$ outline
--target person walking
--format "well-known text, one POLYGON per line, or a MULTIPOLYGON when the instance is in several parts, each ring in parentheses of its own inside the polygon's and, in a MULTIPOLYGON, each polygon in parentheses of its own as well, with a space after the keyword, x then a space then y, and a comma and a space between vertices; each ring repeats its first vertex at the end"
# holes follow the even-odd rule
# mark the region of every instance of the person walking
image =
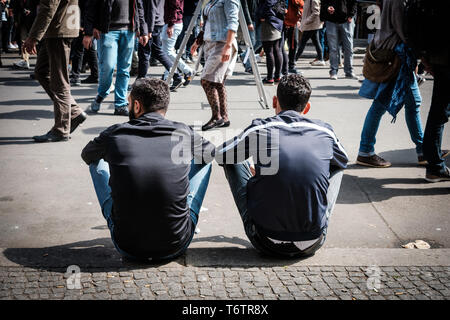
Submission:
POLYGON ((81 26, 79 36, 73 41, 72 48, 72 62, 71 77, 70 82, 72 86, 78 86, 82 84, 87 84, 98 83, 98 65, 97 52, 93 44, 88 50, 83 47, 84 30, 84 18, 86 14, 86 8, 88 0, 79 0, 80 14, 80 24, 81 26), (85 79, 81 80, 80 77, 83 65, 84 64, 84 60, 86 60, 90 70, 90 75, 85 79))
POLYGON ((135 44, 135 33, 139 33, 139 40, 144 46, 148 41, 148 32, 147 25, 144 18, 144 9, 142 0, 103 0, 99 1, 88 1, 87 9, 85 19, 85 35, 83 39, 83 44, 86 50, 92 46, 93 37, 97 39, 98 46, 97 46, 99 61, 99 84, 96 97, 90 106, 89 111, 94 114, 98 112, 104 99, 109 95, 113 79, 114 70, 117 66, 114 95, 114 115, 128 116, 127 99, 127 93, 130 75, 129 70, 131 66, 133 52, 135 44))
POLYGON ((80 124, 86 120, 87 116, 77 104, 71 94, 69 80, 68 68, 69 62, 70 48, 72 39, 77 37, 79 32, 79 13, 78 0, 70 0, 66 1, 58 0, 41 0, 39 11, 29 33, 28 37, 23 44, 23 49, 30 54, 37 54, 36 46, 39 41, 40 47, 34 73, 36 78, 54 103, 54 110, 55 122, 53 127, 50 131, 43 135, 32 137, 37 142, 46 142, 69 141, 69 136, 80 124))
POLYGON ((355 25, 354 18, 356 11, 356 0, 321 0, 320 19, 321 21, 325 21, 327 41, 328 41, 330 66, 330 79, 334 80, 338 79, 338 73, 340 57, 340 44, 342 43, 344 58, 344 68, 345 78, 350 79, 359 79, 353 72, 353 37, 355 25))
MULTIPOLYGON (((168 72, 172 67, 173 63, 162 49, 162 32, 164 25, 164 0, 150 0, 144 2, 145 16, 148 28, 149 36, 149 41, 145 46, 139 43, 138 52, 139 59, 138 66, 138 78, 146 77, 148 71, 150 58, 153 58, 159 61, 166 69, 168 72)), ((183 81, 182 76, 177 72, 175 72, 173 78, 173 82, 171 90, 176 90, 183 81)))
MULTIPOLYGON (((177 55, 175 50, 175 46, 178 38, 183 29, 183 16, 184 0, 165 0, 164 9, 164 20, 165 24, 162 31, 162 48, 164 52, 174 64, 177 55)), ((178 62, 177 68, 184 74, 184 86, 188 85, 192 79, 193 71, 181 58, 178 62)), ((177 83, 175 78, 170 91, 175 91, 183 83, 177 83)), ((168 77, 169 72, 165 70, 164 78, 168 77)))
POLYGON ((313 66, 325 66, 325 62, 323 56, 323 49, 319 39, 319 31, 323 26, 323 22, 320 21, 320 0, 305 0, 303 10, 303 14, 302 19, 300 25, 300 30, 302 33, 301 41, 296 54, 296 60, 298 60, 302 55, 308 41, 311 39, 315 47, 317 55, 316 59, 310 64, 313 66))
POLYGON ((266 78, 263 79, 263 83, 267 85, 272 85, 276 82, 279 82, 283 62, 282 47, 282 35, 284 15, 280 10, 277 10, 278 4, 278 0, 263 0, 258 9, 257 16, 261 24, 261 39, 266 57, 266 61, 267 73, 266 78))
POLYGON ((402 2, 395 0, 384 0, 381 15, 381 28, 376 31, 374 38, 369 47, 373 56, 377 56, 377 52, 388 51, 398 56, 401 66, 396 70, 393 65, 389 68, 394 70, 391 78, 384 82, 367 79, 368 73, 360 88, 359 95, 373 100, 372 104, 366 115, 362 130, 358 155, 356 163, 365 166, 379 168, 386 168, 391 166, 390 162, 382 158, 375 153, 376 136, 382 116, 388 111, 394 118, 403 106, 405 107, 405 118, 411 139, 414 143, 419 163, 423 157, 423 133, 420 115, 421 97, 414 71, 417 63, 417 59, 410 48, 405 45, 406 41, 403 22, 403 14, 404 8, 402 2))
POLYGON ((289 0, 287 12, 285 17, 284 22, 285 33, 288 45, 288 72, 294 74, 298 73, 295 67, 296 58, 295 60, 298 45, 298 38, 297 31, 299 27, 303 12, 304 0, 289 0))
POLYGON ((237 46, 236 35, 239 25, 239 20, 240 0, 209 0, 203 9, 202 14, 204 22, 202 31, 191 48, 191 52, 194 56, 200 44, 204 46, 203 48, 205 63, 201 77, 201 84, 207 97, 212 113, 212 117, 206 124, 202 126, 202 131, 208 130, 219 127, 226 127, 230 126, 230 121, 228 115, 227 95, 225 85, 226 78, 232 75, 237 57, 237 46))

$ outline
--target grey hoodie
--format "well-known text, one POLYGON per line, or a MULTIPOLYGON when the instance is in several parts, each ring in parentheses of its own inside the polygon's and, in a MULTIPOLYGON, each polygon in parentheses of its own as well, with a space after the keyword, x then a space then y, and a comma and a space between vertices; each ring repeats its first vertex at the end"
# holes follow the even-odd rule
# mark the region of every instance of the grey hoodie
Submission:
POLYGON ((153 33, 154 26, 162 26, 165 24, 164 21, 164 10, 165 0, 146 0, 148 1, 144 1, 145 19, 147 23, 148 27, 149 33, 153 33))

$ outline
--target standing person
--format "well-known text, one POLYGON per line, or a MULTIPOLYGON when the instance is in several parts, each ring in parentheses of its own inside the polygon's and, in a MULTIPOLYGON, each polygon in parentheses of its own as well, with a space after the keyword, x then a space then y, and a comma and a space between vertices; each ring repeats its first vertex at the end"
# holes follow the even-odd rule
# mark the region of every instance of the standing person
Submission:
MULTIPOLYGON (((170 60, 174 63, 177 55, 175 51, 175 44, 183 28, 183 14, 184 0, 165 0, 164 11, 164 20, 165 24, 162 31, 162 46, 163 50, 170 60)), ((184 85, 188 85, 192 79, 193 71, 181 58, 178 62, 177 68, 183 72, 185 81, 184 85)), ((182 83, 174 83, 171 88, 172 91, 176 90, 182 83)), ((168 76, 169 71, 165 71, 165 77, 168 76)))
POLYGON ((10 5, 12 10, 14 14, 14 22, 16 29, 15 33, 17 42, 19 44, 18 47, 21 53, 22 60, 14 63, 13 66, 14 68, 23 69, 30 69, 29 61, 29 57, 28 53, 23 51, 22 48, 23 43, 27 37, 36 16, 37 12, 37 8, 38 0, 12 0, 10 5))
POLYGON ((305 0, 304 4, 302 20, 301 19, 300 30, 302 32, 302 36, 298 50, 296 54, 296 61, 300 58, 309 39, 311 39, 315 47, 317 55, 316 60, 311 63, 311 65, 316 66, 325 66, 325 62, 323 56, 323 48, 320 42, 319 37, 319 31, 323 26, 323 22, 320 21, 320 0, 305 0))
POLYGON ((0 67, 3 67, 2 58, 1 60, 1 55, 3 47, 3 31, 5 26, 6 28, 7 19, 6 0, 0 0, 0 67))
POLYGON ((356 0, 322 0, 321 3, 320 16, 320 20, 325 22, 329 50, 330 70, 330 78, 334 80, 338 79, 337 75, 339 66, 340 56, 340 52, 339 47, 342 42, 344 57, 344 68, 345 78, 352 79, 359 79, 353 72, 353 37, 355 25, 354 18, 356 11, 356 0))
MULTIPOLYGON (((256 16, 259 0, 241 0, 241 3, 243 10, 244 15, 248 29, 250 38, 254 51, 256 52, 255 44, 257 44, 256 31, 257 20, 256 16)), ((245 72, 249 73, 253 73, 250 60, 247 56, 247 60, 244 64, 245 72)), ((247 50, 240 55, 242 62, 248 54, 248 50, 247 50)))
POLYGON ((23 45, 24 50, 30 54, 37 54, 36 45, 39 41, 40 47, 35 68, 35 77, 50 97, 54 104, 54 109, 55 123, 52 129, 44 135, 32 137, 37 142, 47 142, 68 141, 70 135, 87 117, 71 95, 68 70, 71 41, 78 36, 79 28, 79 13, 78 0, 41 0, 39 12, 23 45))
POLYGON ((299 28, 303 12, 304 0, 289 0, 287 12, 284 21, 285 32, 289 50, 288 57, 288 72, 291 73, 296 74, 295 63, 296 62, 295 58, 297 50, 298 44, 297 28, 299 28))
MULTIPOLYGON (((139 60, 138 69, 138 78, 146 77, 148 71, 150 58, 155 58, 168 70, 170 70, 173 64, 172 62, 162 48, 162 32, 164 25, 164 0, 150 0, 144 2, 145 14, 145 18, 148 26, 149 40, 146 45, 139 44, 138 49, 139 60)), ((181 75, 177 72, 175 72, 173 78, 173 83, 170 90, 176 90, 183 81, 181 75)))
POLYGON ((142 78, 137 80, 132 86, 129 98, 129 113, 130 121, 111 126, 86 145, 81 154, 83 160, 88 164, 97 197, 104 217, 110 230, 113 243, 120 254, 128 258, 142 260, 162 260, 173 259, 183 254, 186 250, 193 238, 201 207, 210 180, 213 145, 184 124, 166 119, 165 115, 169 105, 170 93, 167 83, 159 79, 142 78), (181 153, 176 151, 183 144, 181 153), (174 158, 175 154, 181 158, 174 158))
POLYGON ((426 164, 426 170, 425 179, 429 182, 450 181, 450 170, 446 165, 444 159, 449 154, 449 150, 442 150, 442 139, 445 123, 447 123, 450 113, 450 44, 448 40, 441 42, 437 42, 429 35, 438 30, 446 30, 448 15, 450 8, 449 1, 411 0, 406 2, 405 15, 406 36, 407 42, 424 64, 425 70, 431 73, 434 79, 431 104, 427 119, 423 141, 423 164, 426 164), (417 23, 420 18, 421 24, 417 23))
MULTIPOLYGON (((200 0, 195 0, 191 1, 185 1, 183 11, 183 27, 182 31, 179 36, 176 43, 175 48, 178 52, 179 47, 180 47, 183 40, 186 32, 192 19, 199 1, 200 0)), ((192 56, 190 52, 190 48, 195 40, 195 39, 198 34, 199 24, 200 18, 194 25, 193 33, 189 37, 188 41, 185 48, 185 52, 183 53, 182 58, 184 60, 188 63, 194 63, 192 56)))
POLYGON ((375 148, 376 136, 382 116, 388 111, 395 118, 400 109, 405 105, 405 118, 411 138, 416 147, 416 151, 419 162, 423 156, 423 134, 420 113, 421 97, 414 71, 418 60, 406 45, 403 21, 403 14, 404 8, 402 2, 395 0, 384 0, 381 15, 381 28, 377 30, 371 45, 371 52, 376 55, 377 50, 391 50, 399 57, 401 65, 389 81, 381 83, 365 79, 362 84, 359 93, 363 97, 374 100, 366 116, 361 134, 360 146, 356 163, 365 166, 380 168, 390 167, 391 163, 375 154, 375 148))
POLYGON ((228 116, 227 95, 225 87, 225 81, 227 77, 232 75, 237 56, 237 49, 236 35, 239 25, 239 14, 240 4, 239 0, 209 0, 204 7, 202 14, 204 20, 203 29, 196 41, 191 48, 191 52, 193 55, 201 44, 205 45, 203 50, 205 62, 201 77, 201 84, 207 97, 212 113, 212 117, 206 124, 201 127, 203 131, 218 127, 227 127, 231 125, 228 116))
POLYGON ((79 0, 80 14, 81 22, 80 24, 81 26, 78 38, 73 41, 72 48, 72 64, 71 77, 70 84, 77 86, 82 84, 87 84, 98 83, 98 65, 97 52, 94 45, 93 45, 88 49, 83 48, 84 29, 84 24, 85 26, 84 18, 86 14, 86 8, 88 0, 79 0), (86 59, 90 69, 90 75, 85 79, 81 80, 80 76, 82 69, 84 59, 86 59))
POLYGON ((272 85, 280 80, 281 70, 283 61, 282 50, 281 46, 284 15, 275 9, 279 4, 278 0, 262 0, 262 1, 258 9, 258 18, 261 24, 261 39, 266 56, 267 76, 263 79, 263 83, 267 85, 272 85))
POLYGON ((223 168, 244 226, 245 232, 250 241, 257 251, 263 254, 280 258, 294 258, 311 256, 324 244, 329 224, 329 220, 338 196, 344 169, 347 167, 348 157, 330 125, 320 120, 304 117, 310 108, 309 98, 311 93, 311 87, 308 81, 300 75, 291 74, 282 78, 277 89, 277 95, 272 99, 276 115, 270 118, 253 120, 250 126, 239 135, 224 143, 222 147, 216 149, 215 158, 219 164, 224 164, 223 168), (251 156, 256 167, 252 170, 247 160, 251 156))
POLYGON ((144 18, 144 10, 142 0, 89 0, 85 18, 85 35, 83 41, 84 49, 89 49, 92 44, 92 38, 95 37, 98 41, 97 46, 99 61, 99 83, 97 95, 90 107, 90 112, 95 113, 99 111, 102 102, 109 94, 113 78, 114 70, 117 66, 114 95, 114 115, 128 116, 127 90, 130 76, 129 71, 131 65, 133 52, 135 44, 135 33, 138 32, 140 36, 139 41, 145 45, 148 40, 148 32, 147 25, 144 18))

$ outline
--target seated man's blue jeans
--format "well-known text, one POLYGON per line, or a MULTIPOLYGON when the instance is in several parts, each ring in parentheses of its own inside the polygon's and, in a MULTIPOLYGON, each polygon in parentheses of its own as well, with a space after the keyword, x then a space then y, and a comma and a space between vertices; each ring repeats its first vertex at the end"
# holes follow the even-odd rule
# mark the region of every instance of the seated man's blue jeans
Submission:
MULTIPOLYGON (((375 150, 376 136, 382 116, 386 113, 386 106, 381 103, 375 98, 366 116, 361 136, 359 155, 367 157, 375 154, 375 150)), ((424 133, 423 133, 420 116, 420 105, 415 102, 421 100, 419 90, 418 92, 418 86, 414 91, 409 88, 405 98, 405 118, 411 139, 416 146, 416 151, 419 156, 423 154, 422 146, 424 133)))
MULTIPOLYGON (((291 244, 275 244, 266 237, 259 234, 255 226, 248 215, 247 196, 247 184, 252 175, 248 161, 242 162, 244 163, 224 165, 224 171, 234 198, 237 207, 244 225, 244 228, 247 236, 257 251, 270 256, 286 258, 293 258, 311 256, 324 244, 327 232, 327 228, 325 228, 322 235, 315 244, 308 248, 301 250, 291 244)), ((338 196, 343 175, 343 169, 332 173, 329 180, 329 186, 327 194, 327 199, 328 205, 326 215, 328 222, 334 207, 338 196)))
MULTIPOLYGON (((197 226, 200 209, 208 186, 211 173, 211 164, 196 164, 192 163, 189 175, 189 185, 190 191, 187 198, 187 202, 190 208, 190 217, 194 225, 193 231, 186 246, 176 253, 159 259, 160 260, 173 259, 183 254, 192 240, 194 233, 196 224, 197 226)), ((114 240, 114 223, 112 219, 112 212, 113 200, 111 196, 111 189, 109 185, 110 172, 108 163, 102 159, 96 163, 90 164, 89 168, 95 190, 103 215, 107 222, 108 227, 111 233, 111 237, 114 245, 120 254, 125 257, 132 259, 138 259, 120 249, 114 240)))
POLYGON ((99 71, 99 77, 98 96, 104 99, 109 95, 115 67, 117 66, 116 78, 114 91, 115 95, 115 108, 126 106, 128 104, 127 99, 127 92, 130 75, 129 70, 131 66, 135 42, 135 33, 127 30, 120 30, 116 31, 110 31, 106 33, 102 33, 98 43, 99 71))

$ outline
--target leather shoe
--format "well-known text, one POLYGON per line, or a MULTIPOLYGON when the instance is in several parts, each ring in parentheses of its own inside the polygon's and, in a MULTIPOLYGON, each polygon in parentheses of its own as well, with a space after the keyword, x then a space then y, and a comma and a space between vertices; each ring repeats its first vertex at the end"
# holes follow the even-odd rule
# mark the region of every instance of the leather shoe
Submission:
POLYGON ((215 120, 217 119, 211 119, 211 120, 206 123, 206 124, 202 126, 202 131, 206 131, 212 129, 212 128, 221 127, 224 123, 223 119, 215 120))
POLYGON ((65 137, 54 133, 55 132, 49 131, 49 132, 43 135, 39 136, 33 136, 34 141, 39 143, 48 142, 53 142, 68 141, 69 139, 69 137, 65 137))
POLYGON ((84 122, 87 118, 87 114, 83 111, 78 116, 71 120, 71 128, 70 133, 74 132, 79 125, 84 122))

